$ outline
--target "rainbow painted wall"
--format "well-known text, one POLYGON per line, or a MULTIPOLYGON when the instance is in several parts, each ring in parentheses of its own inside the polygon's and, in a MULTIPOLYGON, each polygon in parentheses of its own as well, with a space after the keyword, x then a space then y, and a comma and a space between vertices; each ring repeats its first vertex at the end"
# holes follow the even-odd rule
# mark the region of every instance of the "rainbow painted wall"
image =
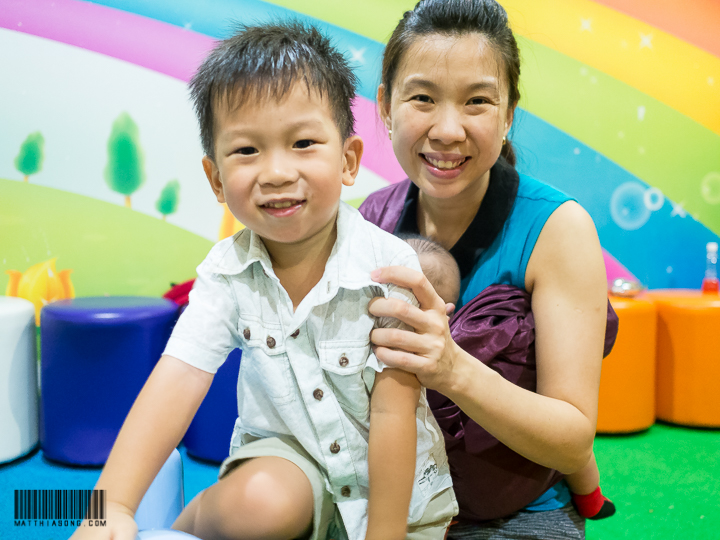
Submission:
MULTIPOLYGON (((361 82, 356 108, 358 133, 367 141, 361 177, 342 197, 357 206, 371 191, 404 178, 374 111, 382 48, 401 14, 415 4, 413 0, 276 0, 217 0, 202 2, 187 0, 0 0, 0 294, 31 294, 39 305, 64 295, 161 294, 173 283, 189 279, 212 243, 240 227, 214 199, 202 172, 199 139, 185 84, 215 39, 228 35, 234 23, 292 17, 317 23, 352 60, 361 82), (131 161, 132 174, 123 173, 116 164, 131 161)), ((522 53, 521 104, 510 136, 519 152, 519 169, 571 194, 593 215, 605 251, 608 277, 635 276, 651 288, 679 287, 698 288, 703 277, 706 242, 719 240, 720 222, 720 2, 714 0, 502 0, 518 37, 522 53)))

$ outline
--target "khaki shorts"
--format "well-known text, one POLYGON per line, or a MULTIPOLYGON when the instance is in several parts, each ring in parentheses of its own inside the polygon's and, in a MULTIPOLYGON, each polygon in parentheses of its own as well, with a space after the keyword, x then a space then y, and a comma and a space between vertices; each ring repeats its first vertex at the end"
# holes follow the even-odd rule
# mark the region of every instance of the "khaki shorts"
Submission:
MULTIPOLYGON (((284 458, 299 467, 310 481, 314 498, 313 525, 308 540, 347 540, 340 515, 333 501, 332 494, 326 490, 324 479, 317 464, 309 454, 296 442, 277 438, 267 438, 254 441, 240 447, 222 463, 218 478, 222 478, 243 461, 257 457, 271 456, 284 458)), ((452 489, 447 489, 435 495, 428 505, 420 521, 408 528, 407 540, 442 540, 451 520, 448 516, 455 516, 458 511, 458 506, 452 489)))

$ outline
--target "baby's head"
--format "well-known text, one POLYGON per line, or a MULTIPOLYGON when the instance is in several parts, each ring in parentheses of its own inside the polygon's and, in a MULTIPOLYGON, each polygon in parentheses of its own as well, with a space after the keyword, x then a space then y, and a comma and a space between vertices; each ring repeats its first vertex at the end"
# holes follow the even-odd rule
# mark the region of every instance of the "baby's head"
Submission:
POLYGON ((399 235, 416 251, 423 272, 438 294, 446 304, 456 304, 459 298, 460 284, 460 274, 458 266, 454 258, 446 249, 436 242, 419 235, 399 235))
POLYGON ((302 242, 333 226, 339 203, 342 185, 353 185, 362 152, 362 140, 353 134, 354 120, 351 106, 355 93, 356 78, 343 55, 315 28, 295 22, 255 26, 244 26, 233 36, 218 43, 202 64, 190 82, 190 91, 199 122, 204 153, 203 166, 218 201, 225 204, 238 220, 261 237, 267 246, 302 242))

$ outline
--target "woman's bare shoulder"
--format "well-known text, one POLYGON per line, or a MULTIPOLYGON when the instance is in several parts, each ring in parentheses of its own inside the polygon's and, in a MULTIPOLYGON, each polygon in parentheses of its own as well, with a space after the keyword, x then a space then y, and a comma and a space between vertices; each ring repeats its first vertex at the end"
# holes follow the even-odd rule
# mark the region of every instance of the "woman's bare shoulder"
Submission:
POLYGON ((595 225, 590 215, 581 205, 574 201, 567 201, 561 205, 550 215, 539 236, 527 266, 525 282, 527 291, 532 293, 538 281, 551 281, 560 280, 569 286, 580 285, 587 280, 605 282, 605 272, 601 248, 595 225))

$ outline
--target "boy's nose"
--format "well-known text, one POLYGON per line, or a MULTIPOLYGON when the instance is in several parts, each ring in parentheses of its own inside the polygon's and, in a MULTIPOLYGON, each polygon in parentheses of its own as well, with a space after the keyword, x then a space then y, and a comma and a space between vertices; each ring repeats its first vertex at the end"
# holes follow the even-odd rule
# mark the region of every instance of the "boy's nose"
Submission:
POLYGON ((267 158, 266 165, 260 175, 259 180, 260 184, 265 185, 281 185, 294 182, 298 179, 298 172, 291 164, 288 159, 280 155, 272 155, 267 158))

